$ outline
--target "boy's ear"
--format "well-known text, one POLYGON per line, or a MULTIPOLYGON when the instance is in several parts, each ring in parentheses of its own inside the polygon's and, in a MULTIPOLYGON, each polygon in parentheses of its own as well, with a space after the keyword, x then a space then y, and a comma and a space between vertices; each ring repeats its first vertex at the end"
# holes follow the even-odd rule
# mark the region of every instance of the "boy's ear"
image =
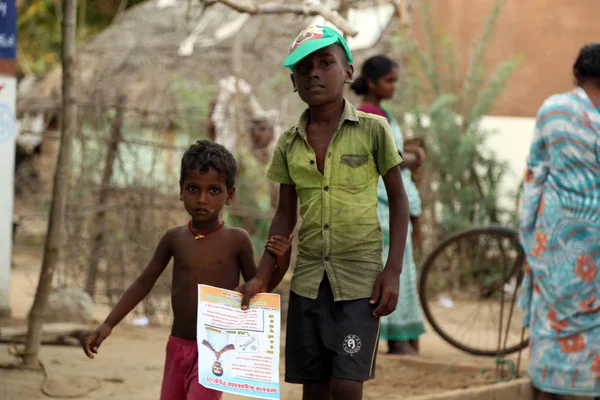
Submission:
POLYGON ((180 189, 179 200, 182 201, 183 201, 183 196, 182 192, 183 192, 182 184, 180 182, 180 189))
POLYGON ((228 194, 227 199, 225 204, 229 207, 232 203, 234 198, 236 187, 235 189, 235 186, 228 190, 228 194))
POLYGON ((346 80, 351 82, 353 79, 354 70, 354 66, 351 64, 349 64, 345 69, 346 80))
POLYGON ((297 89, 295 79, 293 74, 294 73, 290 74, 290 78, 292 83, 293 88, 293 92, 297 92, 297 89))

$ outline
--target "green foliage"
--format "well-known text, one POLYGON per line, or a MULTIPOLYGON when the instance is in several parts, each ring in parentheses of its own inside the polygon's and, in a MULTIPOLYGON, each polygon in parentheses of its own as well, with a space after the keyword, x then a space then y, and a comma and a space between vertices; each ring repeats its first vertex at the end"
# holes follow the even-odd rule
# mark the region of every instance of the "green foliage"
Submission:
POLYGON ((416 137, 424 137, 428 147, 428 159, 433 169, 432 189, 442 208, 440 221, 443 231, 448 232, 472 226, 499 222, 504 217, 497 206, 499 182, 508 167, 493 155, 485 153, 485 144, 492 132, 481 127, 481 119, 492 107, 521 61, 517 56, 499 64, 491 74, 486 70, 485 57, 495 33, 495 28, 504 0, 497 0, 486 20, 481 36, 474 44, 468 68, 464 74, 459 73, 457 47, 454 41, 434 26, 430 1, 421 4, 421 27, 424 45, 417 42, 413 32, 400 33, 397 37, 397 42, 402 51, 404 81, 398 96, 404 101, 392 110, 396 115, 409 115, 413 117, 401 119, 404 131, 416 137))
POLYGON ((18 40, 17 44, 18 52, 18 62, 21 71, 26 74, 30 73, 41 74, 60 61, 60 47, 61 39, 60 22, 57 16, 56 2, 52 0, 40 0, 36 1, 25 1, 19 10, 18 21, 17 19, 18 40))
MULTIPOLYGON (((19 3, 17 22, 18 36, 18 62, 20 74, 34 74, 41 75, 54 68, 60 63, 61 39, 61 13, 59 0, 24 0, 19 3)), ((92 35, 97 33, 111 24, 116 16, 124 9, 132 7, 143 2, 145 0, 78 0, 78 41, 85 41, 92 35)))

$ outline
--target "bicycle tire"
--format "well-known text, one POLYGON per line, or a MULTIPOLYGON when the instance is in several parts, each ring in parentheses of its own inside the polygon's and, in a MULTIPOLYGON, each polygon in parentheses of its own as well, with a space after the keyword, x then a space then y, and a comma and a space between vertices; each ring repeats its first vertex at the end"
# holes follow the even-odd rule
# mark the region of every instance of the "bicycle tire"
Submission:
MULTIPOLYGON (((474 347, 456 340, 442 328, 434 316, 429 305, 429 300, 427 296, 427 280, 435 263, 436 258, 442 254, 446 248, 458 241, 465 238, 486 234, 490 234, 517 241, 517 234, 515 230, 501 226, 492 225, 487 227, 469 229, 455 233, 440 243, 427 258, 421 268, 421 273, 419 279, 419 297, 424 314, 427 320, 434 330, 441 338, 454 347, 460 350, 476 356, 498 356, 498 350, 491 350, 474 347)), ((525 257, 524 253, 517 248, 517 260, 507 275, 505 281, 516 275, 518 284, 520 285, 525 257)), ((521 350, 528 346, 529 342, 529 337, 519 343, 508 347, 501 351, 502 355, 512 354, 521 350)))

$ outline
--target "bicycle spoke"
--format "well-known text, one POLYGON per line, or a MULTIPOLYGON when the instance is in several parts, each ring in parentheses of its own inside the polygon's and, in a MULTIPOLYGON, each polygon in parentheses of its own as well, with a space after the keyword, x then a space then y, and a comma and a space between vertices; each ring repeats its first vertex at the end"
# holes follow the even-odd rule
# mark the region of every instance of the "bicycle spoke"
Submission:
POLYGON ((515 307, 516 297, 519 290, 522 264, 521 254, 513 248, 515 232, 501 228, 489 228, 487 229, 476 229, 458 234, 442 243, 425 262, 422 269, 420 286, 420 296, 426 317, 434 329, 447 341, 456 347, 474 354, 487 355, 501 354, 518 350, 527 340, 520 340, 519 321, 520 314, 515 307), (490 341, 491 336, 496 338, 490 341))

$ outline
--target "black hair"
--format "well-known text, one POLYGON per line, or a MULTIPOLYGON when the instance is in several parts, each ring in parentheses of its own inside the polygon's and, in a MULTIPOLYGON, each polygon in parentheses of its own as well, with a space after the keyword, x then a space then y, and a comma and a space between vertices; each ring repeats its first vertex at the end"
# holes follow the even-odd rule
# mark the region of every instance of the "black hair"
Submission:
POLYGON ((379 79, 398 67, 398 63, 392 59, 384 55, 378 55, 369 58, 363 64, 360 76, 351 84, 351 89, 358 95, 364 95, 368 93, 369 89, 368 85, 369 81, 375 82, 379 79))
POLYGON ((580 86, 590 80, 596 81, 596 83, 600 88, 600 42, 590 43, 583 46, 574 64, 573 69, 574 76, 577 83, 580 86))
POLYGON ((222 145, 205 140, 194 143, 184 154, 181 163, 180 183, 182 185, 188 171, 192 169, 196 169, 205 174, 211 168, 224 175, 227 188, 230 189, 234 186, 237 169, 237 164, 232 154, 222 145))

